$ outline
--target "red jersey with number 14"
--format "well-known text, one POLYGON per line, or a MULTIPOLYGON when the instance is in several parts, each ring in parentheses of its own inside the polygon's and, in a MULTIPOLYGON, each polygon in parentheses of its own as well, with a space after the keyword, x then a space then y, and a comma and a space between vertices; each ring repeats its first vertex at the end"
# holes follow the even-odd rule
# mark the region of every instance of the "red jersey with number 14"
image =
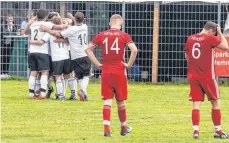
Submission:
POLYGON ((103 73, 106 72, 116 72, 114 73, 120 72, 124 73, 125 72, 125 68, 123 64, 125 56, 125 50, 126 46, 128 43, 132 43, 133 41, 129 35, 128 34, 117 29, 110 29, 103 32, 101 32, 90 42, 93 44, 100 47, 102 50, 102 62, 103 66, 102 69, 103 73))
POLYGON ((205 79, 213 79, 215 78, 214 67, 214 48, 218 46, 221 42, 216 36, 210 35, 200 34, 196 34, 188 37, 188 39, 185 45, 185 53, 188 59, 188 79, 191 80, 195 80, 204 78, 205 79))

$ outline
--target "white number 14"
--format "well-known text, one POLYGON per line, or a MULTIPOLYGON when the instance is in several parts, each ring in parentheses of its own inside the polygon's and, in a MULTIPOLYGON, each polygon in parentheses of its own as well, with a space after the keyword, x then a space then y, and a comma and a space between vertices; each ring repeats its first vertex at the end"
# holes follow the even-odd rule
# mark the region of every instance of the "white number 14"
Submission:
MULTIPOLYGON (((120 49, 118 46, 118 38, 116 38, 113 43, 110 49, 116 51, 116 54, 118 54, 120 49)), ((107 38, 103 41, 103 45, 105 42, 106 54, 108 54, 108 38, 107 38)))

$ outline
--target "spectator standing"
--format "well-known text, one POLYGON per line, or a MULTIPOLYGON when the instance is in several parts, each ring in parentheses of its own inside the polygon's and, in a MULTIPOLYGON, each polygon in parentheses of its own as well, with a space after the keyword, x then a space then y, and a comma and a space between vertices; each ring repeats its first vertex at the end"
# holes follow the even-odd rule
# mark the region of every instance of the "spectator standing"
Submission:
POLYGON ((13 15, 10 14, 7 16, 6 23, 1 26, 1 77, 8 77, 9 62, 12 51, 13 45, 13 38, 11 37, 4 37, 10 35, 15 35, 16 31, 17 31, 17 27, 14 23, 13 19, 13 15))

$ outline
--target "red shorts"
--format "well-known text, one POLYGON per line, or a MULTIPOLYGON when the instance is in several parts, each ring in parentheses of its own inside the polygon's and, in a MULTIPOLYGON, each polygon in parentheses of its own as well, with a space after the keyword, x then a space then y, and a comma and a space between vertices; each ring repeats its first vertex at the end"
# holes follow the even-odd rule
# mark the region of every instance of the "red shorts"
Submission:
POLYGON ((121 101, 128 99, 127 98, 127 78, 125 74, 121 74, 107 73, 102 73, 101 78, 101 98, 104 100, 109 99, 113 99, 115 95, 116 100, 121 101))
POLYGON ((215 79, 200 79, 198 80, 190 80, 190 93, 189 100, 192 101, 204 101, 204 94, 206 94, 208 98, 208 100, 215 100, 220 98, 220 95, 218 85, 215 79))

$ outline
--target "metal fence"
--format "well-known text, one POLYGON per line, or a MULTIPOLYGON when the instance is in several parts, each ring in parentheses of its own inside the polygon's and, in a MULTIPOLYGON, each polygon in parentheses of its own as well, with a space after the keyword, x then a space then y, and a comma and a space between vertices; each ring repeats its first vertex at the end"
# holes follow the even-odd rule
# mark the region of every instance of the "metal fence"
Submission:
MULTIPOLYGON (((139 2, 135 3, 123 2, 72 2, 67 1, 63 2, 54 1, 50 2, 14 2, 0 1, 1 13, 1 74, 5 76, 6 74, 27 77, 29 72, 27 61, 27 57, 28 41, 26 36, 17 36, 18 32, 18 29, 22 29, 23 21, 27 22, 27 17, 31 15, 31 11, 35 11, 40 8, 44 8, 51 12, 52 11, 60 12, 60 9, 64 8, 63 15, 66 15, 66 12, 74 13, 79 10, 85 14, 85 22, 89 28, 89 41, 99 32, 109 28, 109 18, 112 14, 117 13, 122 15, 124 19, 124 22, 122 30, 130 34, 138 47, 139 51, 137 59, 132 69, 128 71, 128 77, 136 81, 152 82, 153 34, 154 10, 154 2, 139 2), (18 27, 9 32, 6 21, 10 14, 13 16, 14 24, 18 27)), ((184 57, 183 47, 188 35, 200 32, 201 29, 206 21, 210 20, 220 23, 223 29, 227 14, 225 10, 224 4, 218 3, 192 2, 160 2, 159 25, 159 39, 158 62, 158 75, 153 75, 158 77, 158 82, 162 82, 173 81, 177 82, 182 80, 186 80, 187 64, 184 57)), ((93 70, 96 78, 100 76, 100 71, 93 65, 93 70)), ((98 47, 95 52, 97 58, 101 59, 101 52, 98 47)), ((126 53, 127 60, 131 52, 128 49, 126 53)))

